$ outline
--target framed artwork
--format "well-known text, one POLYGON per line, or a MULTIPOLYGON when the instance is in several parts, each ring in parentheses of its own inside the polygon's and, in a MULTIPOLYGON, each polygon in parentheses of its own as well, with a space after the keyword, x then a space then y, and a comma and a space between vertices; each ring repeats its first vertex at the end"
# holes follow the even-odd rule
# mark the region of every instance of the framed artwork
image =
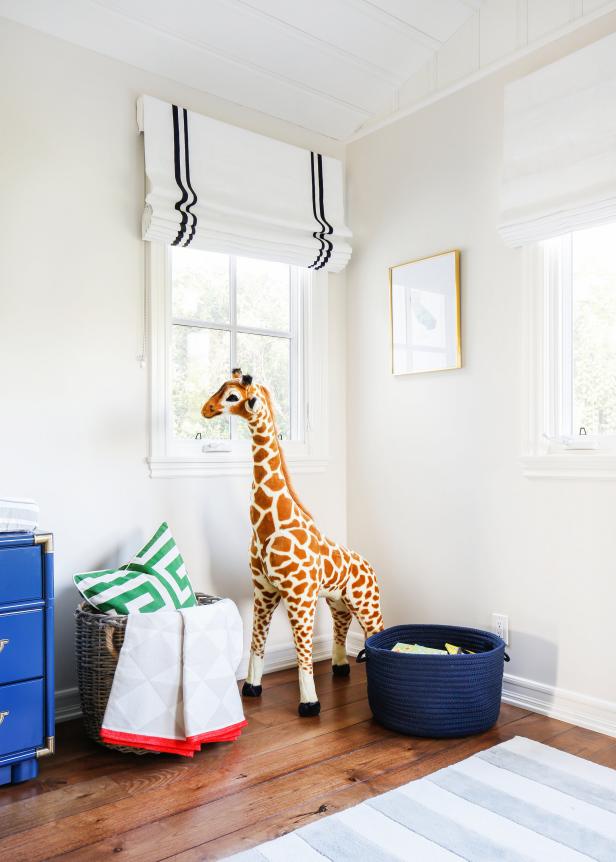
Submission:
POLYGON ((392 359, 392 373, 396 375, 457 369, 461 367, 460 270, 460 251, 453 250, 390 267, 389 271, 392 359))

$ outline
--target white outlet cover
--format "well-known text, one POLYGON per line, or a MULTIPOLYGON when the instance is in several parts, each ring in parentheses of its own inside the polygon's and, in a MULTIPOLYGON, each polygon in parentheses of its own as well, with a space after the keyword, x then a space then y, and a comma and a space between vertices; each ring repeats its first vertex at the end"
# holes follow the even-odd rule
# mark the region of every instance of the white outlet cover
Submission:
POLYGON ((503 614, 493 613, 492 616, 492 631, 500 637, 507 644, 509 643, 508 628, 508 615, 503 614))

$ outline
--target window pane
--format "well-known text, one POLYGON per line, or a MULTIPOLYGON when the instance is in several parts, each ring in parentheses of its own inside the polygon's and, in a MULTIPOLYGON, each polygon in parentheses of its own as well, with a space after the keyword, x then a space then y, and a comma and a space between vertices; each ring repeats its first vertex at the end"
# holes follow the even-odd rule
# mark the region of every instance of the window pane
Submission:
POLYGON ((290 327, 290 267, 284 264, 244 258, 237 258, 237 321, 240 326, 287 332, 290 327))
POLYGON ((227 255, 182 248, 172 248, 172 314, 174 318, 197 320, 219 323, 229 323, 229 259, 227 255))
POLYGON ((200 412, 204 401, 218 389, 223 381, 229 377, 230 357, 230 335, 227 331, 174 325, 172 345, 172 393, 173 427, 175 436, 182 438, 193 438, 200 431, 204 439, 229 439, 229 418, 224 416, 208 420, 203 419, 200 412))
POLYGON ((616 434, 616 223, 587 230, 575 232, 573 237, 573 430, 576 434, 581 426, 585 427, 589 434, 616 434))
MULTIPOLYGON (((279 432, 288 439, 290 435, 290 339, 239 333, 237 333, 237 363, 244 372, 252 375, 256 383, 265 385, 274 397, 279 432)), ((247 437, 247 426, 243 422, 238 424, 238 436, 247 437)))

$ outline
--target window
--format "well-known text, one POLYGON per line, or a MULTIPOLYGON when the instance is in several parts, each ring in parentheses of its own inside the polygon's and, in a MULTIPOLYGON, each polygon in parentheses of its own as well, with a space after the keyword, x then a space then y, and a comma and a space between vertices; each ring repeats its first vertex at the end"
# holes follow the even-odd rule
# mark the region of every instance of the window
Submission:
POLYGON ((205 423, 200 415, 205 393, 211 395, 228 376, 231 368, 240 367, 270 388, 278 407, 278 424, 282 439, 303 439, 301 413, 302 352, 301 348, 302 314, 300 272, 289 265, 174 247, 171 252, 172 349, 171 374, 171 416, 173 434, 180 439, 203 439, 223 441, 246 438, 250 435, 244 422, 225 415, 205 423))
POLYGON ((279 429, 289 459, 316 470, 324 458, 324 351, 320 342, 327 336, 326 282, 309 271, 283 264, 191 249, 150 246, 149 277, 151 320, 151 389, 152 423, 150 465, 152 476, 191 475, 250 472, 249 430, 243 420, 225 416, 205 421, 200 412, 204 400, 215 391, 237 365, 271 390, 276 404, 279 429))
POLYGON ((616 453, 616 223, 572 232, 540 244, 533 252, 535 277, 530 279, 530 307, 535 309, 530 325, 535 325, 535 344, 531 345, 530 382, 536 392, 529 450, 530 455, 564 455, 573 472, 589 470, 594 473, 601 465, 614 469, 612 460, 596 460, 597 455, 614 457, 616 453), (570 460, 577 454, 578 460, 570 460))

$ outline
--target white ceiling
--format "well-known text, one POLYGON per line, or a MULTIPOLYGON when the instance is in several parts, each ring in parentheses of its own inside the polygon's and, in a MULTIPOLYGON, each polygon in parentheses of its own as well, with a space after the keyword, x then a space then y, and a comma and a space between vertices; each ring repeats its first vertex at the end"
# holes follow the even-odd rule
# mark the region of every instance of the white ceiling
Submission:
POLYGON ((397 111, 402 88, 477 11, 483 0, 180 0, 0 0, 0 14, 74 43, 339 140, 345 140, 363 126, 397 111))

